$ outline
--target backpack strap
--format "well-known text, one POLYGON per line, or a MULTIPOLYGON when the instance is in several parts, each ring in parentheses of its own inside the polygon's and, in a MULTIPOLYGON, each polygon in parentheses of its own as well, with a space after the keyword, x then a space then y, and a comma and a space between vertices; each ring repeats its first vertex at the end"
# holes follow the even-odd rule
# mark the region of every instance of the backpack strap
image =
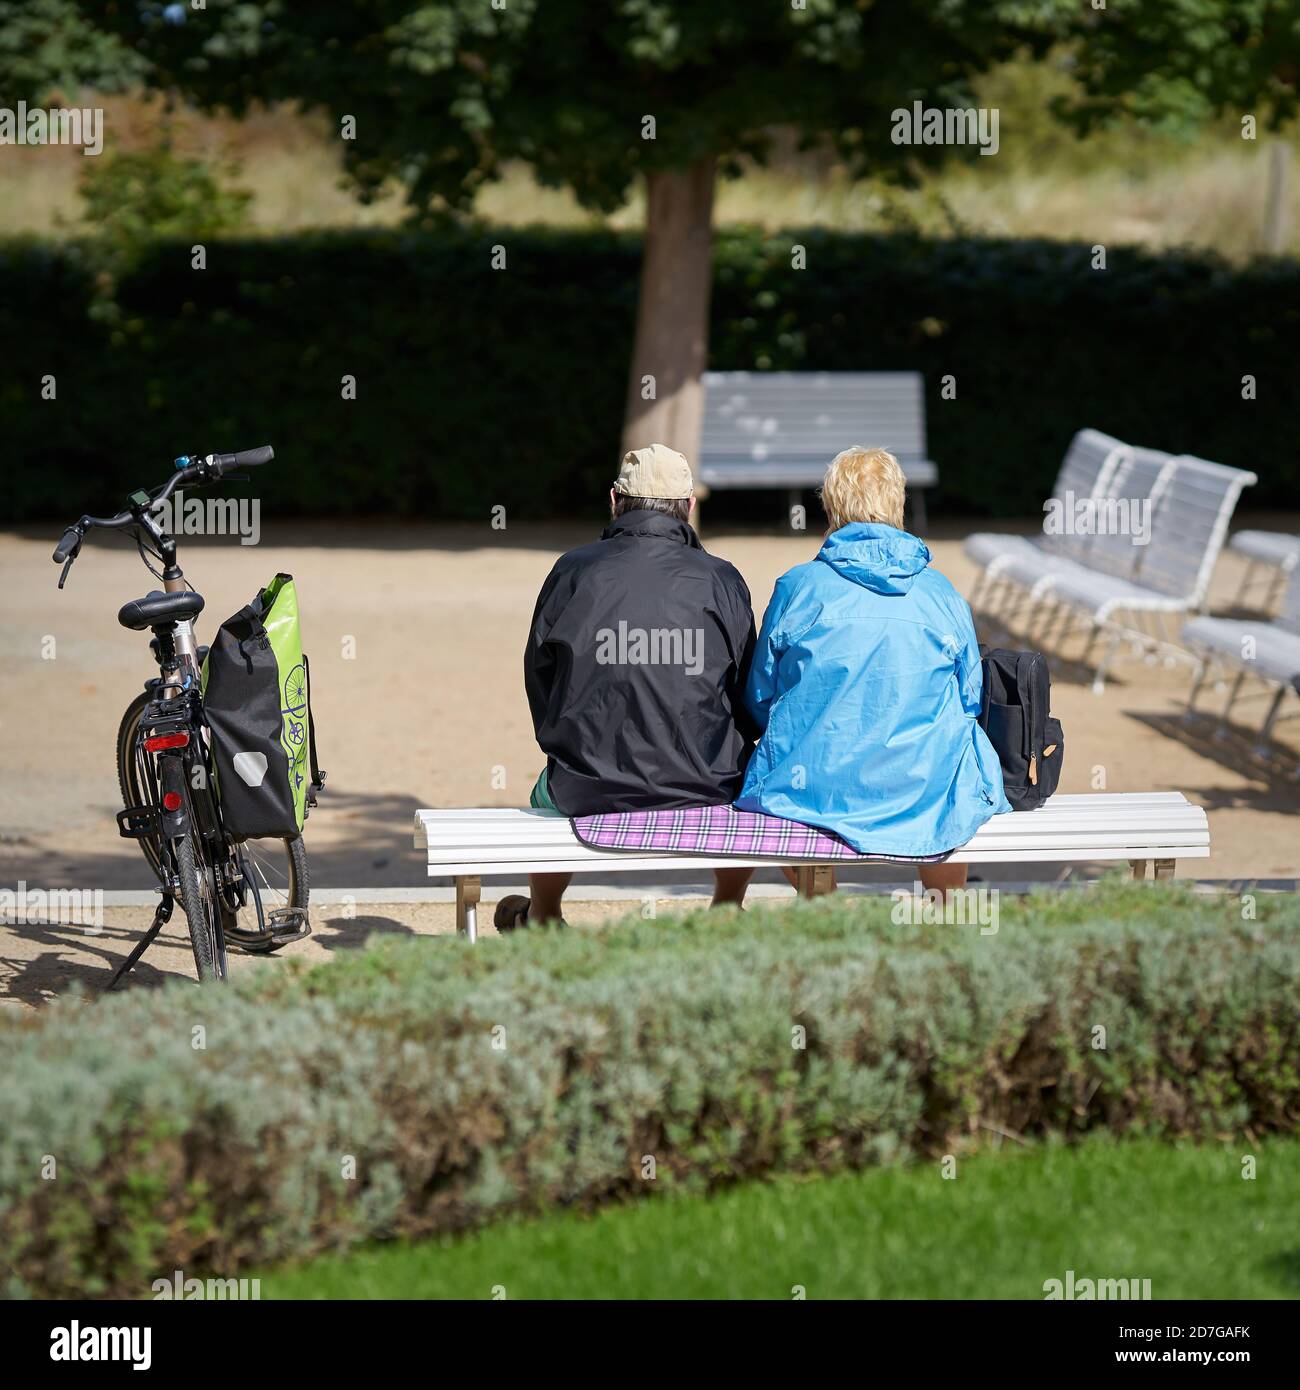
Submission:
POLYGON ((319 769, 317 757, 315 734, 315 723, 310 704, 311 682, 309 659, 304 651, 303 656, 304 669, 307 680, 307 717, 309 741, 309 762, 310 784, 307 800, 307 805, 316 806, 315 793, 322 789, 325 783, 327 774, 319 769))
POLYGON ((1017 665, 1017 678, 1023 710, 1024 757, 1030 772, 1031 783, 1037 784, 1038 767, 1045 744, 1050 688, 1045 660, 1039 652, 1020 652, 1017 665))

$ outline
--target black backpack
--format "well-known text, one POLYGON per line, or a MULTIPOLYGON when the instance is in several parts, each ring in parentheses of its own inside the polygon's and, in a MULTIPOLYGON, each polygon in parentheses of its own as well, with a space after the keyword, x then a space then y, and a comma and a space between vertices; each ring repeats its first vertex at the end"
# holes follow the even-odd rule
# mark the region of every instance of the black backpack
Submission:
POLYGON ((219 627, 202 666, 205 715, 209 726, 216 788, 226 830, 235 841, 261 837, 296 838, 325 778, 316 763, 315 727, 310 708, 310 680, 307 659, 302 650, 296 590, 292 576, 280 573, 255 599, 219 627))
POLYGON ((983 684, 979 724, 985 731, 1002 764, 1005 794, 1015 811, 1036 810, 1057 790, 1063 760, 1064 740, 1060 722, 1050 716, 1050 678, 1047 663, 1042 653, 981 648, 983 684))

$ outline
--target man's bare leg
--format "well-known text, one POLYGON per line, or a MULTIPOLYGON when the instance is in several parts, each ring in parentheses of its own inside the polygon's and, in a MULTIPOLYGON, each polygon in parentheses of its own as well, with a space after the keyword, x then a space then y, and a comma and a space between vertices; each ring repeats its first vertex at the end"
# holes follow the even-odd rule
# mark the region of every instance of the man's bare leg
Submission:
POLYGON ((968 866, 964 864, 939 863, 919 866, 919 878, 924 889, 942 892, 945 902, 949 891, 964 888, 967 882, 968 866))
POLYGON ((727 905, 742 905, 747 887, 753 875, 754 871, 753 867, 714 869, 715 888, 711 907, 727 905))
POLYGON ((572 878, 572 873, 538 873, 529 875, 530 895, 531 899, 528 914, 529 925, 562 919, 562 897, 572 878))

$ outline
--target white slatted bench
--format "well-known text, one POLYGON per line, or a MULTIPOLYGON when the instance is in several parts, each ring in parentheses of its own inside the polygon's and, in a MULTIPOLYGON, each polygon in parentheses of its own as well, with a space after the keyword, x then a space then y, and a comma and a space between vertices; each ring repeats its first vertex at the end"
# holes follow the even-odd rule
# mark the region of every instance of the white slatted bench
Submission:
POLYGON ((1300 536, 1259 530, 1243 530, 1234 533, 1228 543, 1229 548, 1247 561, 1236 599, 1237 606, 1245 606, 1247 592, 1253 587, 1257 568, 1265 569, 1265 592, 1262 607, 1271 612, 1293 573, 1300 568, 1300 536))
MULTIPOLYGON (((476 911, 483 877, 503 876, 514 880, 531 872, 622 873, 787 865, 797 870, 800 894, 809 896, 820 890, 823 875, 832 867, 851 867, 856 861, 816 861, 763 857, 656 854, 592 849, 578 841, 567 817, 546 811, 506 808, 421 809, 415 813, 414 845, 427 859, 427 874, 455 881, 457 930, 473 941, 477 935, 476 911)), ((1208 857, 1211 850, 1206 812, 1179 793, 1100 793, 1056 796, 1037 811, 1001 814, 985 824, 967 845, 951 854, 949 862, 977 865, 999 863, 1129 862, 1136 877, 1143 878, 1150 862, 1158 879, 1172 877, 1177 859, 1208 857)))
POLYGON ((897 458, 906 476, 916 527, 925 526, 924 499, 921 490, 938 484, 938 467, 927 456, 923 378, 918 372, 712 372, 704 374, 705 407, 696 470, 697 480, 710 490, 787 488, 795 501, 801 489, 820 487, 831 459, 852 444, 889 449, 897 458))

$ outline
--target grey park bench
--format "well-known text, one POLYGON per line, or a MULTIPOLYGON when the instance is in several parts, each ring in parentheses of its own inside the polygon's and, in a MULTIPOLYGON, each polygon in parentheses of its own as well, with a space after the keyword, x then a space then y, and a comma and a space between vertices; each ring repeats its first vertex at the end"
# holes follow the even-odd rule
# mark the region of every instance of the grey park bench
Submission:
POLYGON ((831 458, 850 445, 886 448, 897 457, 907 479, 913 526, 922 530, 926 522, 923 490, 938 484, 938 469, 927 453, 923 378, 918 372, 710 372, 703 375, 705 404, 696 480, 708 491, 748 489, 784 489, 792 505, 799 501, 803 490, 820 486, 831 458))

